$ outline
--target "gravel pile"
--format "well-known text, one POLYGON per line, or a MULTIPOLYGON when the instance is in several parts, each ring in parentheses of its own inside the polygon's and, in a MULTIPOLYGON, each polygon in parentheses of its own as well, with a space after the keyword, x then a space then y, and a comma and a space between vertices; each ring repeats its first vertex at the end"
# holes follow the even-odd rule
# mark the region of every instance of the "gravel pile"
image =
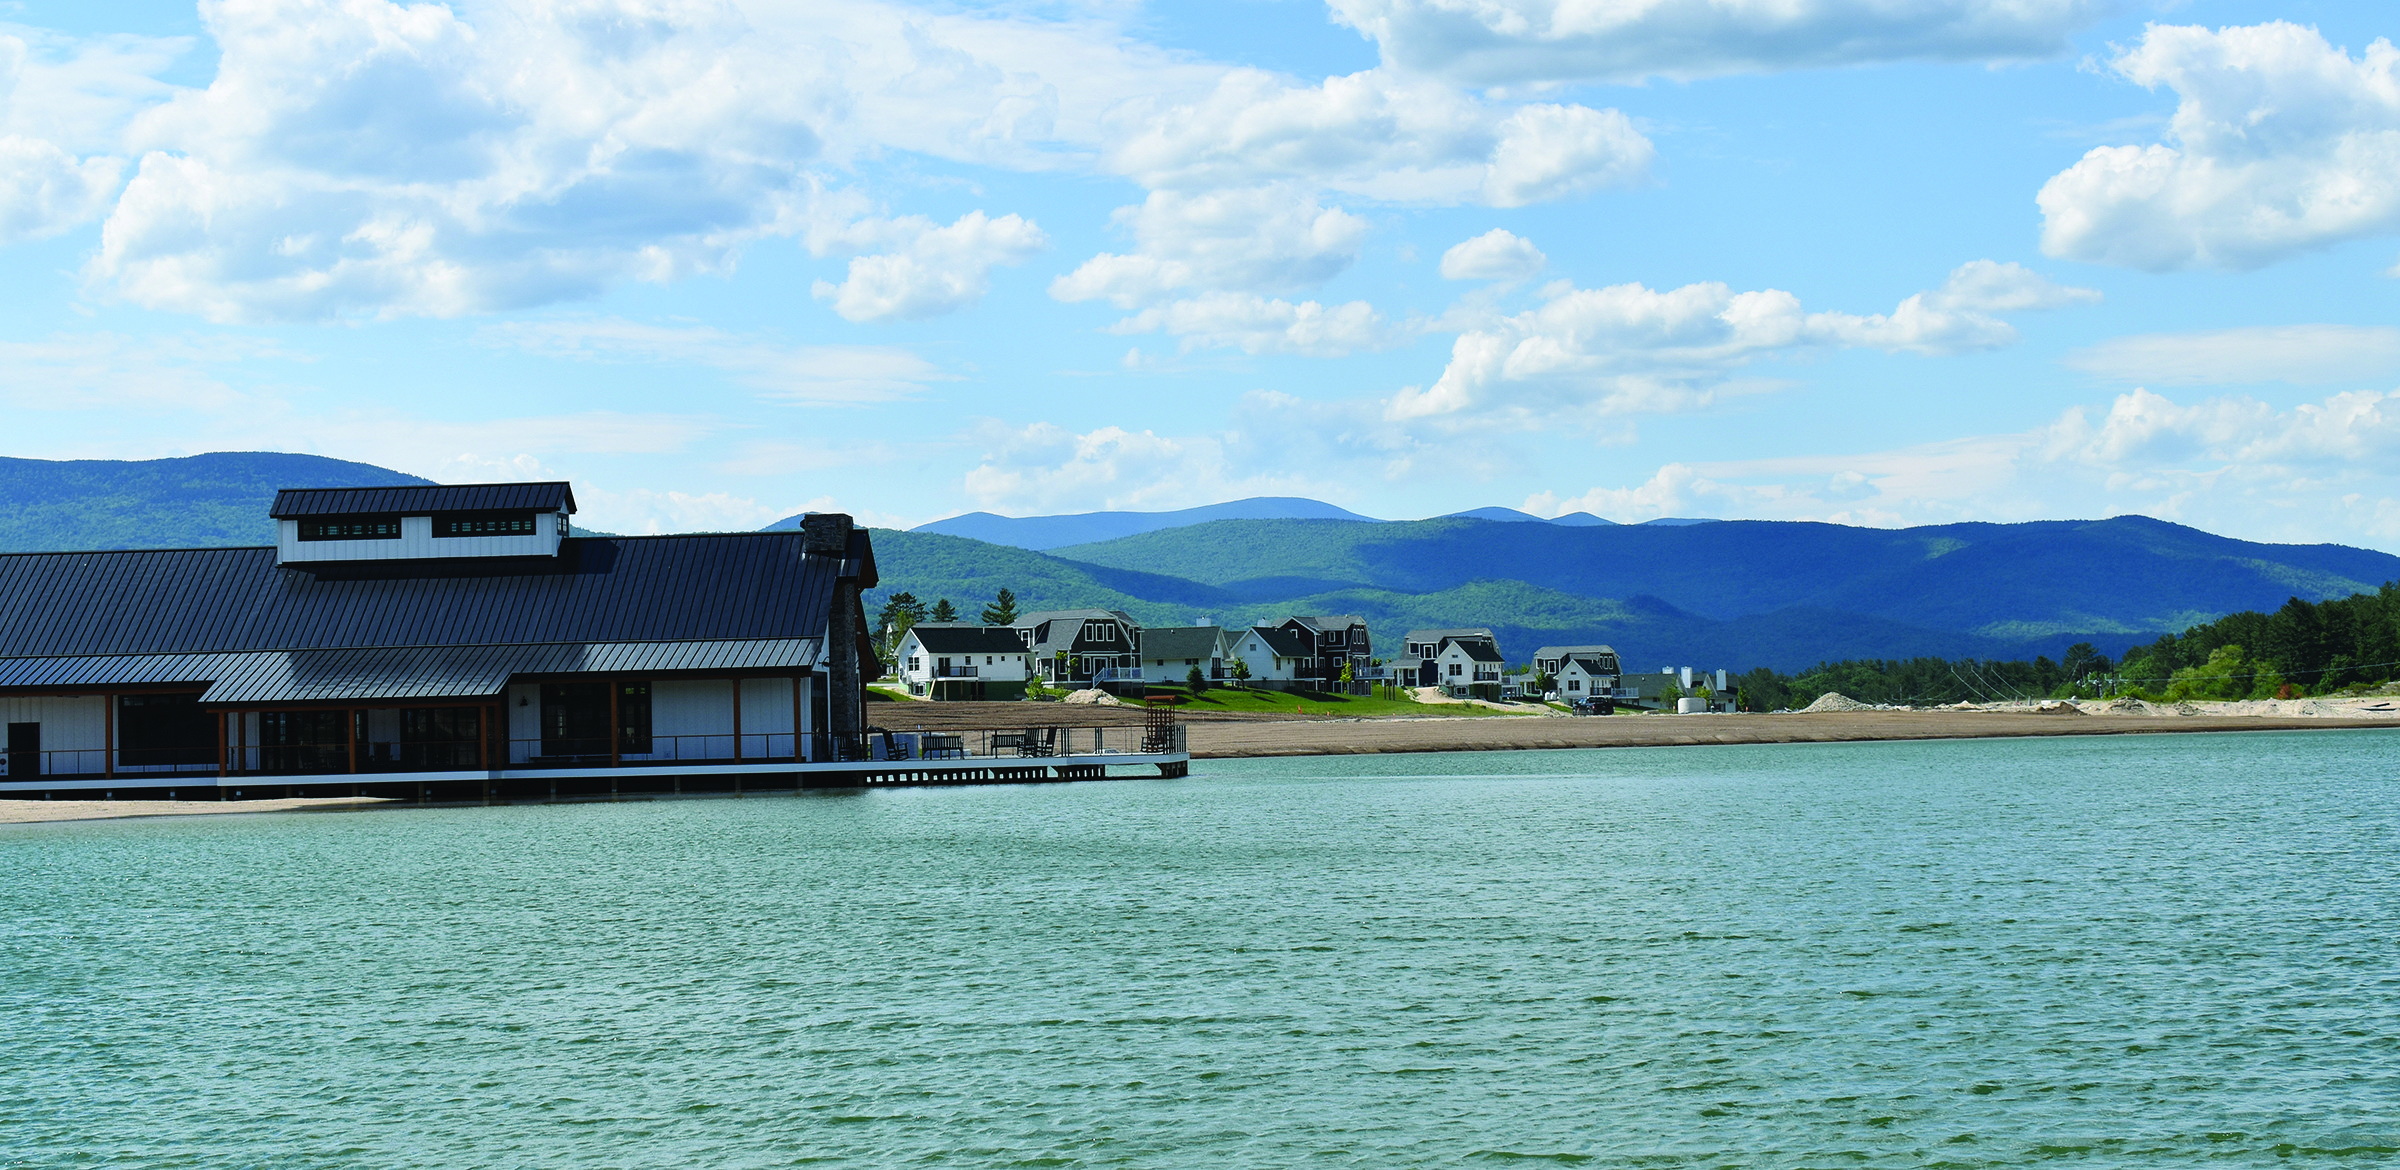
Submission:
POLYGON ((1873 706, 1859 702, 1837 692, 1828 692, 1805 709, 1802 713, 1844 712, 1874 710, 1873 706))

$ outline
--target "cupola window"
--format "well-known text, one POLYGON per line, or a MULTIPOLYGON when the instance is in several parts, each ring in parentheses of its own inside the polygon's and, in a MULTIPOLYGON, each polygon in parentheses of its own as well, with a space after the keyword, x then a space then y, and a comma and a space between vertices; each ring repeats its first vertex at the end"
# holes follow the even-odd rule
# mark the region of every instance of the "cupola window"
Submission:
POLYGON ((401 534, 400 518, 396 515, 352 516, 298 520, 298 540, 306 541, 398 539, 401 534))

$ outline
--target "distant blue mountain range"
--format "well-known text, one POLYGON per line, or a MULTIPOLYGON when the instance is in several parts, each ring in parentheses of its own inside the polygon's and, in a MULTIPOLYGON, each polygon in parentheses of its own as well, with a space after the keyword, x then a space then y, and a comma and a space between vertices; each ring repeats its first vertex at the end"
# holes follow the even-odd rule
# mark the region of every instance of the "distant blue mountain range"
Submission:
MULTIPOLYGON (((1258 497, 1167 512, 1113 511, 1016 519, 978 511, 922 525, 911 531, 965 537, 990 543, 1037 550, 1115 539, 1126 536, 1222 520, 1302 519, 1377 522, 1372 518, 1315 500, 1287 497, 1258 497)), ((778 522, 778 527, 796 523, 796 518, 778 522)))
MULTIPOLYGON (((917 526, 912 532, 963 537, 990 543, 1040 551, 1228 520, 1337 520, 1367 523, 1392 523, 1312 499, 1289 497, 1256 497, 1228 502, 1163 512, 1112 511, 1035 517, 1006 517, 987 512, 973 512, 917 526)), ((1505 507, 1487 507, 1451 514, 1462 518, 1579 527, 1616 526, 1616 522, 1583 511, 1548 519, 1505 507)), ((1710 522, 1696 519, 1663 519, 1646 522, 1655 525, 1686 525, 1710 522)), ((768 531, 796 527, 801 518, 795 515, 768 526, 768 531)))

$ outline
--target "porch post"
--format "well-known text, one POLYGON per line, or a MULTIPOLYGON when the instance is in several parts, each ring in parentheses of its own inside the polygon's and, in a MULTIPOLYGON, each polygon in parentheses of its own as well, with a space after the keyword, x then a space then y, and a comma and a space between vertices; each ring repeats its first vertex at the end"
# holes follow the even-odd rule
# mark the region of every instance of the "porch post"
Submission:
POLYGON ((796 764, 805 761, 806 757, 802 732, 803 689, 802 682, 804 675, 796 674, 792 678, 793 731, 794 745, 794 760, 796 764))
POLYGON ((495 708, 487 704, 479 708, 479 769, 489 771, 491 763, 491 735, 495 708))
POLYGON ((743 760, 742 730, 743 686, 745 680, 737 676, 733 681, 733 758, 738 763, 743 760))
MULTIPOLYGON (((622 731, 620 719, 620 684, 614 676, 608 678, 610 726, 609 724, 609 739, 612 768, 621 766, 621 753, 622 731)), ((553 794, 556 788, 553 781, 553 794)))
POLYGON ((217 763, 216 774, 220 780, 227 775, 227 761, 230 735, 229 724, 230 714, 220 711, 217 721, 217 763))
POLYGON ((104 775, 109 778, 114 778, 117 748, 114 724, 115 695, 104 692, 102 696, 104 703, 104 742, 103 753, 104 775))
POLYGON ((344 709, 345 723, 345 735, 350 774, 358 773, 357 728, 357 709, 344 709))

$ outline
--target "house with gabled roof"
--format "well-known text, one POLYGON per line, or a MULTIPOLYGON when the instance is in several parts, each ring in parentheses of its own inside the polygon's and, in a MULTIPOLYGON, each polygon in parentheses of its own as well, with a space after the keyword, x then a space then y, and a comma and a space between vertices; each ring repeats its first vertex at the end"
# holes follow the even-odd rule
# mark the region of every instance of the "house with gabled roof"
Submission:
POLYGON ((1318 690, 1333 691, 1348 689, 1363 693, 1369 685, 1370 665, 1373 661, 1371 638, 1365 619, 1357 615, 1297 615, 1288 617, 1276 627, 1309 643, 1309 650, 1295 669, 1294 679, 1318 690), (1346 670, 1352 682, 1343 683, 1346 670))
POLYGON ((1228 679, 1231 631, 1212 625, 1185 627, 1146 627, 1141 634, 1141 662, 1146 685, 1186 684, 1195 668, 1213 685, 1228 679))
POLYGON ((909 627, 896 646, 894 670, 909 694, 936 700, 1013 700, 1023 698, 1033 671, 1030 652, 1020 632, 1013 627, 954 622, 947 623, 923 622, 909 627))
POLYGON ((1444 693, 1454 698, 1476 698, 1498 701, 1502 698, 1504 659, 1493 638, 1453 638, 1443 642, 1440 651, 1432 660, 1438 683, 1444 693))
POLYGON ((1567 648, 1550 659, 1558 665, 1542 672, 1551 675, 1553 688, 1561 701, 1572 703, 1598 703, 1608 705, 1635 700, 1634 692, 1621 686, 1621 672, 1616 655, 1605 647, 1567 648))
POLYGON ((1028 648, 1036 678, 1049 685, 1069 689, 1101 689, 1139 694, 1145 679, 1139 662, 1143 627, 1126 612, 1097 609, 1068 609, 1021 614, 1014 625, 1028 648))
POLYGON ((1415 687, 1444 686, 1439 657, 1452 644, 1462 642, 1479 642, 1492 644, 1496 649, 1496 636, 1489 628, 1473 627, 1469 628, 1410 630, 1403 641, 1404 653, 1387 664, 1387 673, 1399 685, 1415 687))
POLYGON ((1247 685, 1277 690, 1313 689, 1298 676, 1301 665, 1314 656, 1316 648, 1314 640, 1282 626, 1259 625, 1238 633, 1232 647, 1232 657, 1241 661, 1248 671, 1247 685))

